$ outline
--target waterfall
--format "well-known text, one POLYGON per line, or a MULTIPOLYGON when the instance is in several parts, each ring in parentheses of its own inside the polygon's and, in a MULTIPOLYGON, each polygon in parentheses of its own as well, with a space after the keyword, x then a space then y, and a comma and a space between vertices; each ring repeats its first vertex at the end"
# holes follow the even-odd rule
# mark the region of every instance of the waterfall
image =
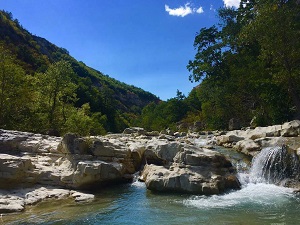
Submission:
POLYGON ((272 184, 283 185, 292 179, 299 179, 300 165, 299 158, 294 150, 289 149, 285 144, 281 146, 271 147, 265 148, 257 155, 253 158, 249 176, 249 181, 253 183, 268 183, 272 184))
MULTIPOLYGON (((232 163, 236 166, 239 180, 243 187, 237 191, 233 191, 223 195, 203 196, 193 196, 183 201, 184 205, 195 207, 205 212, 208 210, 216 209, 220 210, 227 209, 235 211, 241 209, 241 213, 243 211, 253 210, 256 212, 261 211, 263 218, 269 209, 271 217, 268 217, 264 224, 270 224, 274 222, 275 225, 281 219, 272 221, 274 215, 278 215, 277 218, 282 215, 282 210, 276 210, 288 204, 295 198, 294 189, 292 188, 285 188, 289 182, 300 178, 300 163, 296 152, 283 145, 284 146, 271 147, 265 148, 252 159, 251 165, 250 169, 247 158, 245 158, 239 153, 223 148, 216 147, 216 150, 226 155, 232 159, 232 163), (264 210, 257 210, 258 208, 264 210)), ((261 224, 256 222, 250 223, 253 224, 261 224)), ((285 220, 284 223, 279 224, 285 224, 285 220)))

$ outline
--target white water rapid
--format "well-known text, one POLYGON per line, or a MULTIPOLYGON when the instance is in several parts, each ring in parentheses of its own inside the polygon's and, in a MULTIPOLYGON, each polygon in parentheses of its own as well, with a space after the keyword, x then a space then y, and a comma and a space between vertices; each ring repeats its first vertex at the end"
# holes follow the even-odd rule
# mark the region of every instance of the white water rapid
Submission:
POLYGON ((300 166, 299 159, 295 151, 289 150, 287 146, 283 145, 284 146, 279 146, 264 148, 258 155, 253 158, 251 167, 250 172, 250 182, 255 183, 268 183, 272 184, 283 185, 290 179, 297 179, 298 173, 299 175, 299 170, 300 166))
MULTIPOLYGON (((253 160, 251 170, 249 167, 250 163, 243 155, 232 150, 215 146, 215 150, 218 151, 232 159, 239 172, 239 178, 243 188, 237 191, 233 191, 222 195, 204 196, 196 196, 172 194, 158 194, 147 191, 145 184, 136 180, 131 184, 126 184, 102 189, 96 195, 95 201, 89 204, 72 204, 69 202, 62 203, 61 201, 53 202, 41 202, 37 207, 33 207, 24 213, 7 215, 2 218, 2 223, 11 225, 28 224, 45 225, 43 224, 72 225, 84 224, 91 225, 114 224, 123 224, 138 225, 142 224, 153 225, 161 224, 168 225, 194 224, 207 225, 289 225, 300 224, 300 196, 293 193, 293 190, 267 182, 269 172, 278 167, 276 162, 281 154, 281 159, 287 158, 291 160, 290 156, 284 157, 284 149, 277 148, 273 149, 265 149, 253 160)), ((283 179, 288 179, 294 175, 290 173, 291 169, 285 169, 283 179)), ((205 137, 198 141, 199 146, 207 145, 205 137)), ((287 165, 294 165, 289 160, 287 165)))
MULTIPOLYGON (((265 148, 255 157, 254 157, 251 163, 251 168, 246 171, 244 170, 238 171, 238 176, 242 186, 241 190, 233 191, 223 195, 205 196, 193 196, 183 201, 185 205, 203 209, 213 209, 248 208, 254 208, 258 207, 262 208, 269 207, 276 208, 281 206, 293 199, 294 197, 293 189, 281 186, 279 185, 284 183, 287 179, 295 177, 298 172, 299 175, 299 160, 297 156, 294 152, 288 150, 286 146, 280 146, 265 148)), ((235 165, 238 169, 241 163, 243 168, 245 164, 242 160, 235 165)))

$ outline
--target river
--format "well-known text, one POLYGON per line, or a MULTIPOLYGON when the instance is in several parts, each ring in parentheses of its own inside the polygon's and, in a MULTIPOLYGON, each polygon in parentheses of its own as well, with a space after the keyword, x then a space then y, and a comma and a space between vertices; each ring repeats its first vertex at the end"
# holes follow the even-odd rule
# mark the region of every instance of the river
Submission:
POLYGON ((222 195, 204 196, 172 194, 161 194, 153 193, 145 188, 145 184, 138 181, 132 183, 103 189, 96 194, 96 199, 93 203, 78 204, 68 201, 44 201, 36 206, 28 207, 25 212, 1 216, 0 223, 7 224, 89 224, 97 225, 104 224, 170 224, 174 225, 179 224, 230 225, 254 225, 265 224, 275 225, 300 224, 300 196, 294 193, 292 189, 259 182, 251 182, 249 178, 249 172, 247 168, 248 163, 243 156, 235 152, 221 148, 216 149, 228 155, 233 159, 233 163, 240 169, 239 178, 242 184, 241 190, 229 192, 222 195))

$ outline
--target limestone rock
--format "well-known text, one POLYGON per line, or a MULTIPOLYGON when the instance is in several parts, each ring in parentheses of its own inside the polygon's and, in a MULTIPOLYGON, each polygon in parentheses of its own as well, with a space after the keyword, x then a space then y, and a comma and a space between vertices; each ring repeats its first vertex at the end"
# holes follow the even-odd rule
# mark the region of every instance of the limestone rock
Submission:
POLYGON ((114 164, 101 161, 87 161, 83 162, 79 162, 77 165, 77 168, 73 175, 73 179, 72 186, 75 188, 93 188, 93 186, 98 186, 104 183, 119 180, 122 178, 123 172, 122 174, 122 169, 123 169, 121 165, 117 163, 114 164))
POLYGON ((239 141, 244 139, 244 137, 238 136, 234 134, 229 133, 225 135, 223 135, 216 137, 216 142, 218 145, 222 145, 235 142, 235 143, 239 141))
POLYGON ((150 190, 163 192, 167 191, 200 194, 208 195, 221 193, 228 189, 238 189, 240 185, 235 175, 235 171, 232 166, 229 160, 228 160, 222 155, 208 149, 197 149, 196 147, 186 146, 184 148, 177 152, 176 156, 174 157, 170 166, 170 167, 154 165, 153 164, 145 166, 140 179, 145 181, 146 187, 150 190))
POLYGON ((146 136, 150 136, 155 137, 159 136, 161 134, 157 131, 153 131, 145 133, 146 136))
POLYGON ((75 202, 89 202, 94 200, 95 196, 93 194, 89 194, 76 191, 71 191, 71 195, 75 200, 75 202))
POLYGON ((81 154, 79 155, 88 154, 89 152, 89 148, 88 141, 83 138, 78 137, 76 134, 73 134, 69 133, 64 136, 61 142, 61 148, 60 148, 62 153, 71 154, 81 154))
POLYGON ((183 146, 180 142, 174 141, 170 141, 163 139, 154 139, 152 140, 147 142, 146 148, 143 157, 147 164, 148 163, 152 163, 158 165, 164 165, 170 162, 172 162, 175 156, 178 152, 182 150, 183 146))
POLYGON ((146 130, 145 132, 144 128, 136 127, 132 127, 130 128, 126 128, 123 132, 123 134, 133 134, 135 133, 139 135, 143 135, 146 134, 146 130))
POLYGON ((291 121, 283 124, 282 127, 281 136, 288 137, 294 137, 299 135, 300 133, 300 121, 298 120, 293 120, 295 121, 291 121))
POLYGON ((26 188, 9 190, 0 190, 0 213, 4 213, 19 212, 24 210, 27 205, 33 205, 46 199, 53 199, 58 200, 62 199, 73 198, 75 202, 88 202, 94 200, 94 195, 80 192, 66 189, 55 188, 49 187, 48 188, 44 187, 38 187, 34 188, 26 188))
POLYGON ((253 156, 258 153, 256 152, 260 150, 261 150, 261 145, 260 145, 252 140, 253 139, 248 139, 244 140, 237 142, 235 146, 234 145, 234 149, 243 153, 247 155, 249 155, 253 156))
POLYGON ((25 157, 19 157, 6 154, 0 154, 0 188, 10 188, 23 183, 26 179, 26 174, 29 170, 33 168, 33 166, 30 159, 25 157))
POLYGON ((0 191, 0 213, 5 213, 18 212, 23 211, 25 207, 25 203, 23 198, 13 195, 8 195, 2 194, 0 191))
POLYGON ((300 135, 300 120, 295 120, 282 124, 284 125, 275 125, 264 127, 257 127, 254 129, 250 129, 229 131, 226 135, 217 136, 214 140, 217 145, 221 145, 225 147, 233 147, 238 150, 249 155, 254 155, 263 147, 268 146, 272 146, 276 145, 281 137, 296 137, 300 135))
POLYGON ((56 152, 58 146, 61 139, 60 137, 52 137, 47 135, 35 134, 27 132, 0 130, 0 153, 4 153, 13 154, 22 152, 39 153, 43 153, 56 152))

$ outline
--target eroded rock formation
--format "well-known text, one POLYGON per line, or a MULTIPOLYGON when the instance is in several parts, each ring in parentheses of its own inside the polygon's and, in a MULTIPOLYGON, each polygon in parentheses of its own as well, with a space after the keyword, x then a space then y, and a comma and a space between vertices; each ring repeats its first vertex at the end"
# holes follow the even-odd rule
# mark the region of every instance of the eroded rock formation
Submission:
POLYGON ((232 166, 231 162, 222 155, 216 152, 204 148, 198 149, 200 148, 182 146, 182 147, 169 162, 170 166, 159 166, 152 164, 145 166, 140 179, 145 181, 147 188, 154 191, 191 193, 208 195, 221 193, 228 189, 239 189, 240 185, 235 175, 235 170, 232 166))
MULTIPOLYGON (((62 196, 71 196, 70 191, 75 189, 92 189, 100 186, 132 180, 134 174, 146 165, 143 175, 147 188, 159 191, 177 191, 190 193, 209 194, 221 193, 228 188, 235 188, 239 186, 230 162, 222 155, 207 149, 195 147, 192 143, 191 138, 187 134, 179 133, 175 135, 171 133, 161 134, 157 132, 147 132, 141 128, 132 128, 121 134, 112 134, 104 136, 82 137, 69 133, 62 138, 23 132, 0 130, 0 189, 7 190, 19 188, 52 187, 67 189, 70 193, 62 196), (159 168, 159 177, 155 175, 159 168)), ((0 199, 0 211, 10 211, 11 206, 6 202, 14 200, 21 202, 14 210, 23 209, 26 204, 26 197, 5 194, 0 199)))

